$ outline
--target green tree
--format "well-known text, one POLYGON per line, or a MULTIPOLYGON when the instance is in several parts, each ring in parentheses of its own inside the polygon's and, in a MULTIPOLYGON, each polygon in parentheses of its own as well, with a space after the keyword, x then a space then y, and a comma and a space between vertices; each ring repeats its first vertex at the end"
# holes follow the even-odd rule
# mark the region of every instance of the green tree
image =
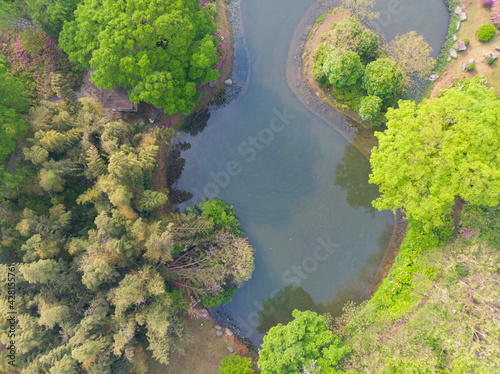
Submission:
POLYGON ((216 54, 217 42, 213 36, 216 29, 213 17, 201 9, 198 0, 178 0, 156 1, 132 0, 86 0, 77 7, 74 21, 66 23, 60 37, 60 43, 63 50, 68 53, 70 60, 95 69, 91 78, 99 88, 111 89, 117 85, 128 88, 131 100, 136 103, 143 101, 163 109, 170 114, 180 111, 189 113, 200 96, 196 89, 197 84, 214 80, 219 76, 219 72, 213 69, 219 61, 216 54))
POLYGON ((405 73, 411 75, 416 75, 421 78, 422 78, 430 73, 435 64, 435 60, 430 56, 432 49, 423 36, 419 35, 414 31, 408 33, 401 36, 399 35, 387 45, 387 51, 390 57, 394 59, 405 73))
POLYGON ((31 20, 35 26, 42 29, 50 36, 57 37, 61 31, 65 22, 71 21, 74 18, 73 14, 77 6, 82 0, 24 0, 25 6, 24 11, 29 15, 31 20))
POLYGON ((363 73, 363 67, 361 63, 359 55, 357 53, 350 51, 333 51, 327 58, 323 66, 323 70, 332 85, 339 87, 343 87, 355 84, 361 77, 363 73))
POLYGON ((394 95, 401 94, 404 89, 404 79, 403 74, 400 68, 394 60, 386 58, 382 58, 372 62, 366 66, 365 73, 363 80, 363 87, 370 96, 377 96, 384 101, 390 98, 394 95))
POLYGON ((399 109, 389 109, 388 115, 387 131, 375 133, 379 140, 379 146, 373 149, 371 157, 373 171, 369 182, 380 185, 381 195, 373 204, 378 209, 403 209, 408 216, 425 223, 427 228, 441 225, 445 214, 451 211, 456 195, 473 204, 494 206, 500 202, 500 162, 497 155, 500 144, 500 138, 496 135, 500 121, 500 101, 495 95, 493 89, 488 89, 484 76, 478 76, 441 91, 439 97, 432 100, 425 100, 419 105, 409 101, 399 101, 399 109))
POLYGON ((252 361, 246 357, 241 357, 237 354, 233 354, 224 358, 221 362, 220 367, 218 371, 219 374, 254 374, 252 361))
POLYGON ((3 55, 0 55, 0 163, 4 161, 7 155, 13 151, 15 147, 15 140, 29 129, 23 118, 22 114, 28 109, 30 105, 26 95, 24 85, 16 78, 8 72, 8 63, 3 55))
POLYGON ((332 370, 346 354, 350 352, 350 348, 340 342, 339 338, 328 330, 324 318, 311 311, 302 312, 295 310, 292 315, 296 318, 286 325, 279 324, 269 330, 263 341, 262 348, 259 352, 258 366, 263 374, 296 373, 306 367, 310 367, 314 361, 326 373, 328 369, 332 370))

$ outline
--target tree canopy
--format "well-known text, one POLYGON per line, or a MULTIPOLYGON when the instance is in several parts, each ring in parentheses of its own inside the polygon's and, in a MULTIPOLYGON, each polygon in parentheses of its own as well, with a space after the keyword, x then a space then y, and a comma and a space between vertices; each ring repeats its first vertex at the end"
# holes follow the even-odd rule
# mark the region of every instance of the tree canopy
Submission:
POLYGON ((21 114, 28 109, 30 104, 27 98, 24 85, 16 78, 8 72, 8 63, 3 55, 0 55, 0 162, 3 162, 8 154, 14 150, 15 146, 14 140, 27 131, 28 127, 21 114))
POLYGON ((394 60, 387 58, 383 58, 372 62, 367 65, 365 70, 365 74, 363 78, 363 85, 369 96, 376 96, 384 100, 391 98, 394 95, 402 93, 404 86, 404 78, 401 69, 394 60))
POLYGON ((196 87, 199 83, 204 83, 216 79, 220 73, 213 68, 218 64, 217 47, 218 40, 214 36, 216 29, 213 17, 201 9, 199 0, 169 0, 165 1, 125 0, 86 0, 77 7, 74 21, 66 23, 60 35, 60 45, 72 61, 94 69, 92 79, 97 86, 110 90, 117 84, 128 89, 132 102, 144 101, 164 110, 170 114, 180 111, 184 113, 190 112, 199 97, 196 87))
POLYGON ((351 349, 347 346, 342 344, 337 336, 331 333, 328 329, 324 318, 311 311, 302 311, 294 310, 292 314, 296 318, 286 325, 279 324, 269 330, 263 341, 262 348, 259 352, 258 366, 263 374, 297 373, 303 369, 316 365, 321 367, 323 373, 335 373, 334 368, 339 362, 351 349))
POLYGON ((443 223, 443 215, 450 212, 456 195, 473 204, 494 206, 500 202, 500 161, 498 154, 500 139, 497 135, 500 121, 500 101, 495 95, 493 89, 488 89, 484 76, 477 76, 472 79, 463 81, 450 88, 441 91, 439 96, 431 101, 425 99, 419 106, 410 101, 399 101, 399 109, 389 109, 387 115, 387 131, 375 133, 379 140, 379 146, 373 149, 371 159, 373 171, 370 177, 370 182, 380 185, 381 196, 373 204, 378 209, 404 209, 407 215, 424 223, 429 227, 438 226, 443 223))
POLYGON ((363 73, 363 67, 358 54, 352 51, 338 51, 336 50, 329 55, 323 65, 323 70, 330 83, 338 87, 342 87, 355 84, 361 77, 363 73))

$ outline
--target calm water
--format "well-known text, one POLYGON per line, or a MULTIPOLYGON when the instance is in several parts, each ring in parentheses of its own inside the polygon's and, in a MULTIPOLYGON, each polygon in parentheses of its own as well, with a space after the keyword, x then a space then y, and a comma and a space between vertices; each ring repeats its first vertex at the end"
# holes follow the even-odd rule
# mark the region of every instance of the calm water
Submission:
MULTIPOLYGON (((255 249, 255 270, 251 279, 233 297, 233 301, 219 310, 232 318, 243 334, 258 346, 265 331, 278 322, 287 322, 294 308, 336 312, 346 299, 358 300, 367 293, 369 284, 380 263, 391 237, 394 219, 390 212, 374 212, 369 202, 378 195, 377 189, 368 184, 369 162, 333 128, 305 108, 288 87, 285 76, 285 65, 292 35, 297 25, 314 0, 243 0, 241 5, 243 29, 248 49, 241 38, 235 43, 236 67, 234 73, 235 81, 242 83, 249 77, 245 92, 224 108, 212 111, 206 128, 196 136, 185 136, 181 140, 191 144, 191 148, 180 155, 186 160, 185 169, 175 188, 193 193, 194 199, 180 205, 181 209, 206 197, 218 197, 234 205, 241 224, 255 249)), ((390 0, 378 0, 377 8, 383 13, 378 25, 388 38, 413 30, 423 34, 437 53, 447 31, 448 15, 442 0, 401 0, 398 7, 389 7, 390 0)))

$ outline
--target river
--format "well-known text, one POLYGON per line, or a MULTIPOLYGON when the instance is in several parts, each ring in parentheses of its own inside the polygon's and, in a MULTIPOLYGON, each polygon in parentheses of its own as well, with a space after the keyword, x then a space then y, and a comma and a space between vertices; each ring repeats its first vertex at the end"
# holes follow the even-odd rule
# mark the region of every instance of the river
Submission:
MULTIPOLYGON (((314 114, 298 99, 287 83, 285 68, 290 45, 295 29, 308 9, 314 4, 315 0, 242 0, 240 26, 236 32, 241 36, 235 40, 235 57, 234 82, 244 87, 238 98, 222 108, 211 111, 206 128, 195 136, 186 135, 177 141, 192 145, 180 155, 186 160, 184 171, 174 188, 189 191, 194 195, 192 199, 178 206, 181 210, 205 197, 223 199, 235 207, 241 226, 255 249, 255 270, 251 278, 233 297, 233 301, 217 309, 232 319, 243 335, 259 346, 264 333, 276 323, 289 321, 294 308, 337 314, 346 300, 358 301, 368 296, 370 283, 380 264, 393 233, 394 217, 390 211, 376 212, 369 203, 378 196, 377 187, 368 184, 369 161, 331 125, 345 125, 346 119, 338 113, 330 117, 330 124, 314 114)), ((375 26, 389 38, 414 30, 424 36, 437 55, 446 35, 449 17, 445 3, 440 0, 377 0, 376 9, 382 13, 375 26)), ((321 1, 321 7, 332 5, 336 1, 321 1)))

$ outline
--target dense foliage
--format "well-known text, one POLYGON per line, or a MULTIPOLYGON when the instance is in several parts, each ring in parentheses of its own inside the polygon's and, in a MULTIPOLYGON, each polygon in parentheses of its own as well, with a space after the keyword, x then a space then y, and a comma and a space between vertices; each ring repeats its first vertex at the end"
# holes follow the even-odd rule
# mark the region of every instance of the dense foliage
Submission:
MULTIPOLYGON (((218 222, 238 225, 234 217, 217 217, 217 212, 212 212, 210 220, 195 214, 174 214, 158 219, 153 211, 167 201, 166 191, 151 191, 148 181, 155 167, 159 141, 172 134, 169 128, 142 133, 122 121, 110 121, 102 117, 102 108, 90 99, 76 100, 76 96, 60 76, 54 75, 52 84, 56 92, 63 100, 58 103, 43 101, 40 106, 31 108, 29 116, 30 137, 23 150, 26 160, 32 163, 30 175, 25 176, 24 183, 11 191, 3 211, 1 254, 15 259, 18 295, 16 302, 19 331, 26 331, 18 337, 16 364, 28 372, 74 373, 147 372, 147 354, 166 365, 172 351, 182 349, 186 339, 180 316, 187 304, 183 299, 183 293, 196 300, 209 296, 216 297, 227 289, 239 286, 250 277, 253 267, 253 250, 246 239, 235 235, 218 222)), ((6 341, 7 319, 2 317, 0 341, 6 341)), ((6 318, 8 311, 7 299, 1 299, 0 312, 6 318)), ((2 354, 0 364, 1 372, 7 372, 7 358, 2 354)), ((225 212, 234 213, 228 205, 220 201, 216 204, 225 212)), ((2 265, 1 277, 7 277, 7 265, 2 265)))
POLYGON ((15 77, 9 73, 9 64, 1 54, 0 57, 0 163, 3 163, 7 155, 14 150, 15 146, 14 140, 28 130, 28 127, 23 119, 22 115, 29 107, 29 102, 26 97, 25 86, 15 77))
POLYGON ((382 196, 374 202, 374 206, 379 209, 403 209, 408 216, 420 221, 428 228, 443 224, 445 215, 451 211, 456 195, 474 204, 494 206, 500 202, 500 163, 497 154, 500 144, 500 138, 494 135, 500 122, 500 101, 495 95, 493 90, 487 88, 485 78, 480 75, 440 92, 440 96, 431 101, 426 99, 419 105, 409 101, 400 101, 398 109, 390 109, 387 114, 388 121, 386 132, 375 134, 379 139, 379 146, 373 149, 371 159, 373 170, 370 181, 379 185, 382 196))
POLYGON ((387 58, 383 58, 372 62, 366 66, 365 73, 363 77, 363 87, 370 96, 377 96, 383 100, 387 100, 395 95, 400 95, 404 89, 404 80, 402 71, 395 61, 387 58))
POLYGON ((61 47, 68 53, 70 60, 86 68, 93 67, 92 79, 97 86, 112 89, 116 84, 129 89, 131 100, 136 103, 143 101, 163 109, 170 114, 180 111, 184 113, 191 112, 199 96, 195 86, 216 79, 220 73, 214 68, 219 61, 217 54, 218 38, 214 37, 216 27, 212 14, 201 9, 199 0, 179 0, 155 1, 133 0, 84 0, 75 11, 75 20, 65 24, 60 36, 61 47))
POLYGON ((330 83, 338 87, 348 86, 356 83, 361 77, 363 73, 363 67, 361 63, 359 55, 355 52, 351 51, 339 51, 337 50, 328 55, 323 65, 323 70, 330 83))
POLYGON ((350 352, 350 348, 340 342, 339 338, 329 331, 324 318, 311 311, 301 312, 295 309, 292 314, 295 319, 286 325, 279 324, 269 330, 263 341, 262 348, 259 352, 259 358, 258 365, 262 374, 271 374, 294 373, 310 368, 321 367, 321 372, 326 374, 331 373, 338 373, 334 368, 345 355, 350 352))

